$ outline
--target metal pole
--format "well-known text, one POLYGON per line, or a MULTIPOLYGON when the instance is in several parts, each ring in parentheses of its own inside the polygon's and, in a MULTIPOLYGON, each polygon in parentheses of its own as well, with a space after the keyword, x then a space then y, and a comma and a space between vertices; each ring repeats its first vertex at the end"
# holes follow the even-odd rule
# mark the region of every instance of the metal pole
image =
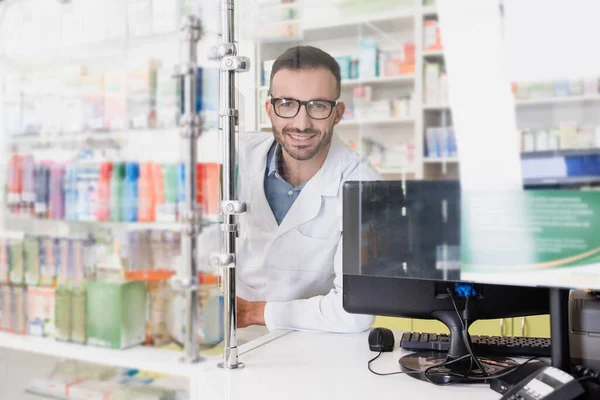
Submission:
POLYGON ((201 215, 196 203, 196 184, 197 142, 201 129, 201 122, 196 110, 196 98, 197 54, 197 43, 200 38, 200 20, 194 16, 188 16, 181 29, 183 33, 183 40, 187 47, 186 58, 178 68, 175 77, 179 79, 183 78, 184 110, 180 123, 182 127, 181 133, 184 143, 185 187, 185 200, 184 209, 181 216, 181 221, 184 225, 181 241, 182 260, 185 266, 185 275, 181 281, 181 287, 185 293, 186 309, 185 317, 186 328, 184 342, 184 356, 182 361, 186 363, 194 363, 200 361, 197 323, 198 295, 197 291, 198 287, 197 266, 195 254, 197 253, 197 237, 201 229, 201 215))
POLYGON ((235 72, 246 72, 249 68, 249 59, 237 55, 234 33, 234 0, 220 0, 220 26, 222 43, 211 50, 211 58, 221 60, 220 67, 220 120, 223 150, 222 181, 222 198, 220 210, 222 217, 222 225, 223 253, 215 254, 210 258, 213 264, 224 268, 224 341, 223 362, 218 366, 225 369, 239 369, 244 367, 243 363, 238 361, 237 334, 237 305, 235 264, 236 266, 236 241, 238 230, 238 215, 246 212, 246 204, 237 200, 235 172, 236 168, 235 128, 237 124, 238 114, 236 107, 235 72))

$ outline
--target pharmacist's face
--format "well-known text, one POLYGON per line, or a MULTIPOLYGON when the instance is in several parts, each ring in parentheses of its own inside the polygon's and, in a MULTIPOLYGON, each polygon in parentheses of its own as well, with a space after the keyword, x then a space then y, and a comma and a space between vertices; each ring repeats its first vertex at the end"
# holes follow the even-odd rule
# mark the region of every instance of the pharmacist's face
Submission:
MULTIPOLYGON (((329 116, 324 119, 314 119, 307 113, 307 109, 303 104, 296 115, 290 118, 281 117, 288 115, 293 115, 296 109, 293 101, 284 103, 280 106, 274 105, 268 99, 265 104, 267 113, 271 122, 275 139, 292 158, 302 161, 311 159, 318 154, 327 152, 332 138, 334 125, 338 124, 344 112, 344 103, 339 103, 334 106, 329 116)), ((317 100, 335 101, 338 97, 337 83, 334 74, 324 68, 297 70, 285 69, 279 70, 273 77, 271 89, 271 97, 284 99, 304 101, 317 100)), ((318 116, 325 103, 310 103, 311 115, 318 116)))

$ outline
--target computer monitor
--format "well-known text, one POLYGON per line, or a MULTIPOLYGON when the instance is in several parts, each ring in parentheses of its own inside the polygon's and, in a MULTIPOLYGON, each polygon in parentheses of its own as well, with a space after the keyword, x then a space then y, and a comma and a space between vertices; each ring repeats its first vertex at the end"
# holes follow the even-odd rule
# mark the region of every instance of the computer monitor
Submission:
MULTIPOLYGON (((426 354, 417 353, 401 358, 400 363, 403 370, 412 372, 411 376, 438 383, 451 382, 457 374, 463 374, 473 367, 469 355, 468 325, 477 320, 545 314, 549 313, 549 290, 545 288, 474 283, 472 287, 475 291, 474 297, 461 297, 460 290, 471 289, 470 282, 462 282, 460 274, 461 216, 461 189, 458 181, 347 181, 343 187, 343 308, 350 313, 439 320, 449 328, 451 341, 448 353, 426 354), (431 366, 446 364, 445 370, 426 375, 425 370, 431 366), (464 360, 460 362, 447 363, 455 360, 464 360)), ((482 359, 483 367, 491 375, 511 365, 506 359, 482 359)))

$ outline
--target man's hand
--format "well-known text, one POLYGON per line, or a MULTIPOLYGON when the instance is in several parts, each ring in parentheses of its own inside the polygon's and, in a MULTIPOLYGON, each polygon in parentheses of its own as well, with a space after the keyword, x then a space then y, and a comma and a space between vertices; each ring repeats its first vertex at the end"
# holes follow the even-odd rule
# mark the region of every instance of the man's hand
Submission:
POLYGON ((264 311, 266 302, 250 302, 243 299, 237 296, 237 328, 244 328, 251 325, 265 325, 264 316, 264 311))

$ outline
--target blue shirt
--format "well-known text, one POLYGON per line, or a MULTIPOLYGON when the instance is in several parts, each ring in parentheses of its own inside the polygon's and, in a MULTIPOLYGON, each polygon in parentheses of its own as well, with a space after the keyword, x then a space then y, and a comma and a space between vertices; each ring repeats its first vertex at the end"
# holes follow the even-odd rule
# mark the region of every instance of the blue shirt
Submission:
POLYGON ((280 225, 285 216, 305 185, 304 183, 294 187, 285 180, 279 173, 283 168, 282 151, 281 146, 275 141, 268 152, 267 159, 267 164, 264 181, 264 189, 267 200, 277 222, 280 225))

